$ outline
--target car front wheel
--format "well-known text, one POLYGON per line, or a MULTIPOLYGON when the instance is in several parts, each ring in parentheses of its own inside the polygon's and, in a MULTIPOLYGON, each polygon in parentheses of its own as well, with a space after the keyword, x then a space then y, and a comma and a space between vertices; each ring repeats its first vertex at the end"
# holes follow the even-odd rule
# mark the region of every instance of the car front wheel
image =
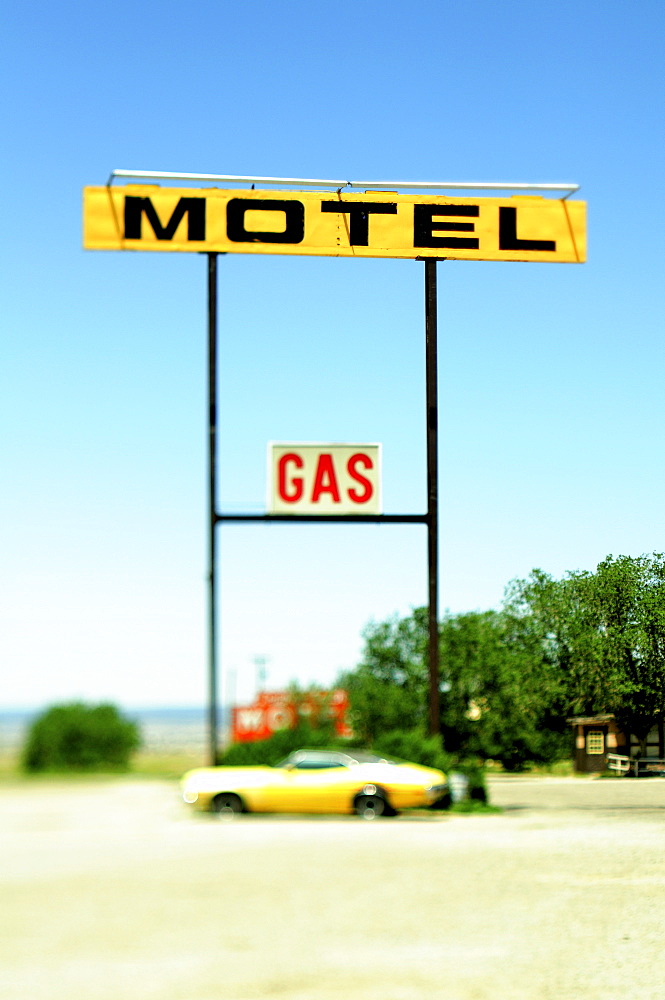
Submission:
POLYGON ((232 819, 238 814, 243 812, 243 803, 237 795, 230 793, 217 795, 213 801, 213 811, 223 819, 232 819))

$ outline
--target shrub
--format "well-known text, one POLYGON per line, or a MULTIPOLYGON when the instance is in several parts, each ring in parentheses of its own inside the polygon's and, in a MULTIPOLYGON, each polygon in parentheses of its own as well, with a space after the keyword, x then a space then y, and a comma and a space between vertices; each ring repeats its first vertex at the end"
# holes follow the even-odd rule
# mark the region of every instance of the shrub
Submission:
POLYGON ((472 801, 476 801, 484 804, 488 802, 488 798, 483 767, 475 761, 463 760, 455 764, 454 770, 464 775, 468 782, 468 799, 472 801))
POLYGON ((140 746, 140 734, 136 724, 122 717, 117 708, 109 703, 93 706, 77 702, 50 707, 35 720, 29 730, 23 753, 23 768, 29 772, 60 771, 123 770, 128 767, 131 754, 140 746))
POLYGON ((447 771, 451 768, 451 756, 443 750, 441 738, 435 735, 427 735, 421 729, 417 728, 412 730, 392 730, 384 733, 373 742, 372 751, 388 756, 392 756, 425 766, 447 771))
POLYGON ((315 729, 302 722, 294 728, 279 730, 266 740, 231 744, 222 756, 220 764, 226 766, 249 766, 253 765, 274 766, 284 759, 291 753, 304 747, 310 748, 323 747, 331 748, 337 746, 347 745, 334 735, 332 726, 315 729))

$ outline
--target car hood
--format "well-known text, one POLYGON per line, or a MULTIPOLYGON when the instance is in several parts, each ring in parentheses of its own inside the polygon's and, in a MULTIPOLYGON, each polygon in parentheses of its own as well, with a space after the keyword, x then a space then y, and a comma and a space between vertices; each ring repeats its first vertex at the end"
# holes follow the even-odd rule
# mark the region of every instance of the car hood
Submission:
POLYGON ((200 791, 213 790, 219 788, 220 776, 224 774, 224 780, 229 786, 241 783, 248 787, 266 784, 271 778, 279 774, 279 770, 268 766, 243 766, 239 767, 212 767, 195 769, 186 773, 181 780, 181 787, 200 791))
POLYGON ((447 783, 446 775, 442 771, 422 765, 403 763, 393 765, 387 765, 395 775, 399 774, 402 780, 407 780, 422 781, 433 785, 441 785, 447 783))

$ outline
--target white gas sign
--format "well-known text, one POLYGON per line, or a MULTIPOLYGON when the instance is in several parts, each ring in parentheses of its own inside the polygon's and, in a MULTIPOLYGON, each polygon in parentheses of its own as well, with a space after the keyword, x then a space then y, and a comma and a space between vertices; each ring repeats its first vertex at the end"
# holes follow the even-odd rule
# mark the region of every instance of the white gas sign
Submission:
POLYGON ((322 515, 381 514, 381 490, 380 467, 381 448, 380 444, 322 443, 270 443, 268 452, 269 482, 267 507, 269 514, 322 515))

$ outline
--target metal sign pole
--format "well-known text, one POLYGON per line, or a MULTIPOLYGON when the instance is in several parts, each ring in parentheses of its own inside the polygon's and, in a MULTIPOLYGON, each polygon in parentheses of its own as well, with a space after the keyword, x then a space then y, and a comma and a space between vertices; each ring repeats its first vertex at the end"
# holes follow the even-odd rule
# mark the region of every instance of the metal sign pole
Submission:
POLYGON ((218 764, 217 669, 216 594, 216 459, 217 411, 217 253, 207 253, 208 261, 208 499, 209 515, 208 584, 208 628, 209 688, 208 698, 209 716, 209 760, 211 767, 218 764))
POLYGON ((428 503, 427 513, 428 535, 428 596, 429 723, 430 733, 434 735, 440 732, 439 684, 438 574, 438 397, 437 374, 437 259, 425 259, 426 364, 427 459, 428 503))

